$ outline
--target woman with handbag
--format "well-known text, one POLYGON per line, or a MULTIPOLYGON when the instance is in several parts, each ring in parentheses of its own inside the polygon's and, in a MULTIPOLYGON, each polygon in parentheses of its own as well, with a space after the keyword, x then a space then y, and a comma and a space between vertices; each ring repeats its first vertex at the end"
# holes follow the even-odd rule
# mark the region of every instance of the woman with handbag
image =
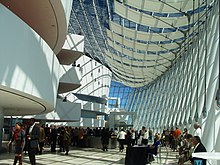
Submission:
POLYGON ((17 161, 19 161, 19 165, 22 165, 22 154, 23 150, 24 142, 25 135, 23 130, 22 129, 22 124, 18 122, 15 127, 16 128, 13 135, 11 140, 9 141, 8 145, 9 145, 13 142, 15 142, 15 156, 13 165, 16 165, 17 163, 17 161))

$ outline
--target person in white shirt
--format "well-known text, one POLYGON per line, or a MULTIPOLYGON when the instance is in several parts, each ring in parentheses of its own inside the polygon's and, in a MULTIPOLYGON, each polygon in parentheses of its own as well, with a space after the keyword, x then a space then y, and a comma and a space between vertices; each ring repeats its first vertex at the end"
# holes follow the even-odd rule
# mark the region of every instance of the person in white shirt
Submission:
POLYGON ((123 152, 124 148, 125 141, 126 131, 125 133, 124 129, 120 129, 122 130, 118 133, 117 138, 119 142, 119 152, 123 152))
POLYGON ((134 129, 132 129, 131 132, 131 145, 134 146, 135 144, 136 134, 134 129))
POLYGON ((202 137, 202 133, 201 126, 197 123, 194 124, 195 133, 194 131, 194 136, 199 136, 201 138, 202 137))
POLYGON ((144 135, 142 139, 142 143, 143 145, 147 145, 148 143, 149 134, 147 130, 146 129, 144 135))

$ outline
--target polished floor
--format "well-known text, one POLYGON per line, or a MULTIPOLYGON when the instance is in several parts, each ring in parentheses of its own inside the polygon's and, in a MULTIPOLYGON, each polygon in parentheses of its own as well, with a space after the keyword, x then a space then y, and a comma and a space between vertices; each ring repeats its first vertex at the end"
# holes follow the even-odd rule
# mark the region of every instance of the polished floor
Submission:
MULTIPOLYGON (((64 155, 64 153, 57 152, 52 154, 49 150, 49 148, 45 148, 42 155, 36 155, 36 159, 37 165, 83 165, 116 165, 125 164, 125 151, 121 153, 116 149, 109 149, 109 151, 105 152, 104 153, 101 149, 89 148, 71 148, 69 155, 64 155)), ((161 153, 161 160, 159 156, 155 158, 155 160, 150 164, 153 165, 176 165, 177 163, 177 157, 176 159, 177 152, 173 152, 170 150, 167 151, 165 148, 162 148, 161 153)), ((12 165, 13 163, 14 154, 12 153, 3 153, 1 154, 0 155, 0 165, 12 165)), ((23 155, 23 165, 30 165, 29 159, 27 155, 23 155)))

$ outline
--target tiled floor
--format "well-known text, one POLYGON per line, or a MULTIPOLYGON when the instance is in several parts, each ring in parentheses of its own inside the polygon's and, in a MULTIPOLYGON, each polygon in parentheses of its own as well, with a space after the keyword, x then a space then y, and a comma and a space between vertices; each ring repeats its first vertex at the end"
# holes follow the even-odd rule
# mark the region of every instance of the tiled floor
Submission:
MULTIPOLYGON (((55 153, 51 153, 48 148, 45 148, 45 149, 42 155, 37 155, 36 158, 37 165, 90 165, 117 165, 124 164, 125 162, 125 152, 122 153, 117 150, 119 149, 109 149, 109 151, 105 152, 104 153, 101 149, 89 148, 72 148, 69 153, 69 155, 64 155, 64 153, 57 152, 55 153)), ((156 160, 151 163, 151 165, 176 165, 177 160, 176 157, 177 153, 176 152, 172 152, 169 150, 167 155, 165 148, 162 148, 161 156, 161 160, 156 158, 154 159, 156 160)), ((9 165, 13 164, 14 153, 10 153, 12 154, 7 153, 3 153, 1 154, 0 155, 0 165, 9 165)), ((27 155, 23 155, 23 165, 28 165, 30 164, 29 159, 27 155)))

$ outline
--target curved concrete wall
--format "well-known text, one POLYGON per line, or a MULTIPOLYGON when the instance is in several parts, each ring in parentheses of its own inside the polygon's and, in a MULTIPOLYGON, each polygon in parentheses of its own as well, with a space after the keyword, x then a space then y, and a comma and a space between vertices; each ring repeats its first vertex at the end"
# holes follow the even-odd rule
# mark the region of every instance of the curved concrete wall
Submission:
POLYGON ((72 0, 40 0, 34 1, 26 0, 12 1, 4 0, 0 0, 0 2, 10 10, 16 15, 20 18, 40 35, 48 44, 55 53, 56 54, 60 51, 64 43, 67 32, 69 21, 69 19, 72 7, 72 0))
MULTIPOLYGON (((58 61, 55 55, 51 49, 45 41, 41 37, 19 18, 6 8, 0 4, 0 28, 1 26, 0 34, 1 38, 0 43, 0 89, 3 89, 8 92, 12 91, 22 97, 25 96, 25 98, 30 98, 40 104, 45 108, 44 111, 50 111, 54 109, 56 103, 57 89, 59 81, 59 72, 60 66, 58 61)), ((25 111, 26 106, 20 107, 23 111, 14 111, 14 115, 29 114, 39 113, 42 112, 34 108, 30 110, 31 106, 25 111), (17 112, 20 114, 15 114, 17 112)), ((8 114, 6 110, 5 115, 8 114)), ((14 107, 9 107, 12 109, 14 107)), ((7 103, 6 106, 7 109, 7 103)))

